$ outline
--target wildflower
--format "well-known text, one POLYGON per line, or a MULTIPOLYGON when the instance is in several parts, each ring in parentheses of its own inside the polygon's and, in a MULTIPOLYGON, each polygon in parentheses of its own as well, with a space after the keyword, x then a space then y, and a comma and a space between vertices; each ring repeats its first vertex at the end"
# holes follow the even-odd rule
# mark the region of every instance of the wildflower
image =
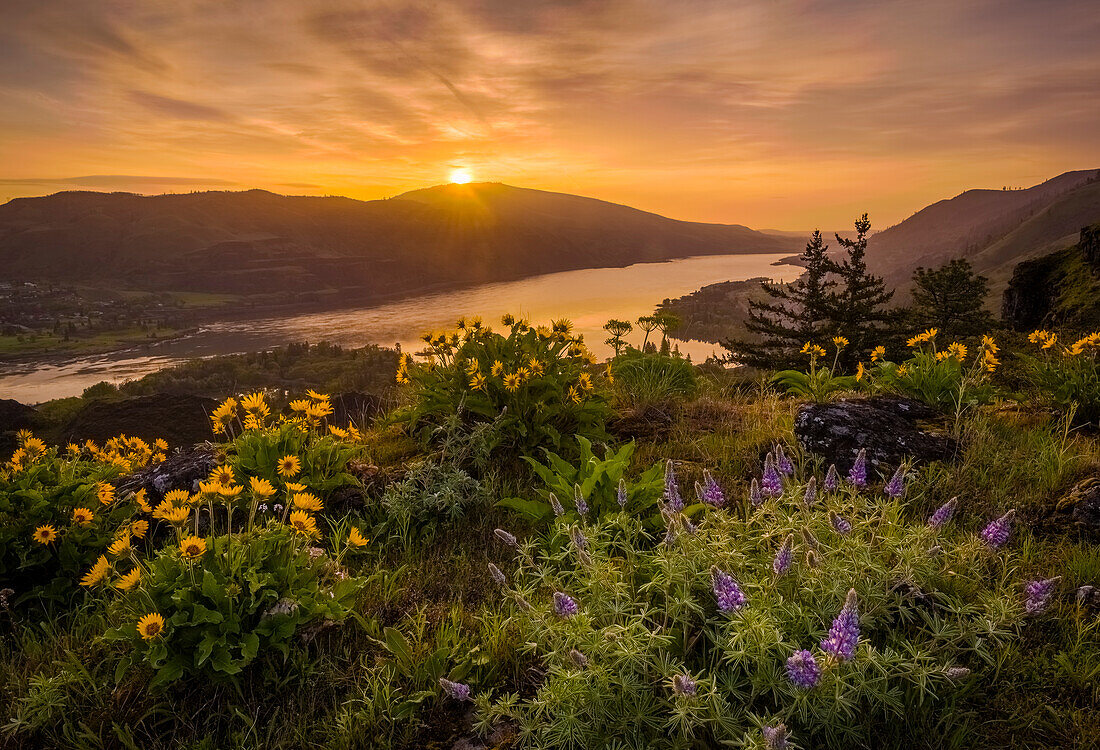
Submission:
POLYGON ((675 474, 674 463, 672 460, 666 462, 665 471, 665 477, 664 500, 666 507, 672 511, 677 512, 684 508, 684 504, 680 494, 678 482, 675 474))
POLYGON ((806 526, 801 528, 801 535, 804 542, 809 548, 816 550, 820 550, 820 543, 814 535, 806 526))
POLYGON ((852 529, 852 524, 844 518, 830 510, 829 515, 830 521, 835 531, 842 536, 849 534, 852 529))
POLYGON ((789 534, 777 552, 773 560, 773 572, 778 576, 785 574, 791 566, 793 559, 793 553, 794 541, 793 534, 789 534))
POLYGON ((957 682, 963 680, 971 674, 971 670, 967 668, 958 666, 954 666, 945 670, 945 678, 953 682, 957 682))
POLYGON ((451 681, 441 677, 439 683, 443 690, 451 699, 459 701, 466 701, 470 699, 471 690, 467 684, 451 681))
POLYGON ((749 497, 750 504, 754 507, 758 507, 763 504, 764 498, 760 488, 759 481, 754 477, 751 482, 749 497))
POLYGON ((265 402, 264 394, 261 392, 257 392, 243 397, 240 403, 241 407, 247 411, 266 414, 268 410, 268 406, 265 402))
POLYGON ((576 666, 583 669, 588 665, 589 661, 587 657, 581 652, 575 648, 574 648, 569 651, 569 658, 576 666))
POLYGON ((864 487, 867 482, 866 449, 861 447, 849 473, 848 481, 856 487, 864 487))
POLYGON ((171 505, 180 506, 187 504, 191 501, 191 495, 187 490, 179 489, 168 491, 164 496, 163 501, 171 505))
POLYGON ((133 496, 134 500, 142 511, 146 513, 152 512, 152 508, 147 499, 147 494, 145 488, 140 488, 133 496))
POLYGON ((936 510, 929 519, 928 524, 933 528, 940 528, 951 520, 956 508, 957 502, 957 497, 953 497, 936 510))
POLYGON ((570 386, 567 391, 567 399, 575 404, 579 404, 583 402, 583 392, 575 386, 570 386))
POLYGON ((617 491, 617 501, 620 507, 625 510, 628 500, 627 490, 625 480, 621 478, 618 484, 617 491))
POLYGON ((313 512, 319 512, 323 510, 323 504, 321 500, 314 495, 310 493, 303 492, 294 494, 292 501, 293 506, 298 509, 313 512))
POLYGON ((301 466, 300 462, 297 456, 291 455, 287 455, 280 459, 277 466, 277 470, 280 475, 287 478, 296 476, 300 472, 301 466))
POLYGON ((503 381, 506 390, 513 393, 517 391, 521 384, 521 376, 517 373, 511 373, 504 375, 503 381))
POLYGON ((809 689, 816 686, 821 676, 820 669, 813 654, 807 650, 798 650, 786 661, 787 676, 791 683, 802 689, 809 689))
POLYGON ((84 507, 74 508, 72 515, 72 523, 80 525, 87 525, 93 520, 94 516, 93 512, 89 509, 84 507))
POLYGON ((137 585, 140 580, 141 576, 140 568, 135 567, 123 576, 115 583, 115 587, 121 590, 127 591, 137 585))
POLYGON ((857 371, 855 376, 856 382, 861 382, 865 375, 865 369, 864 365, 861 361, 857 363, 857 371))
POLYGON ((777 444, 775 448, 775 459, 776 467, 782 476, 791 476, 794 471, 793 465, 786 455, 782 445, 777 444))
POLYGON ((106 505, 112 504, 115 500, 115 489, 110 483, 104 482, 99 482, 97 490, 97 495, 101 504, 106 505))
POLYGON ((968 349, 964 344, 957 342, 952 342, 947 349, 948 355, 961 362, 965 361, 968 353, 968 349))
POLYGON ((190 512, 187 508, 171 507, 161 508, 168 503, 162 503, 157 510, 160 518, 170 523, 177 524, 183 523, 188 519, 190 512))
POLYGON ((583 496, 581 488, 579 484, 575 484, 574 493, 574 502, 577 510, 580 515, 583 516, 588 512, 588 506, 583 496))
POLYGON ((807 342, 803 347, 801 351, 802 354, 808 354, 812 360, 826 355, 825 349, 818 345, 807 342))
POLYGON ((551 507, 554 513, 555 517, 561 517, 565 513, 564 509, 557 497, 555 493, 551 492, 549 495, 549 499, 551 507))
POLYGON ((37 543, 45 545, 50 543, 57 539, 58 535, 56 529, 51 525, 43 525, 37 527, 33 534, 33 538, 37 543))
POLYGON ((149 522, 145 520, 137 520, 129 524, 129 532, 134 538, 143 539, 148 531, 149 527, 149 522))
POLYGON ((271 482, 263 478, 251 477, 249 481, 251 493, 260 498, 265 498, 273 496, 276 491, 271 482))
POLYGON ((81 578, 80 585, 90 587, 102 581, 107 575, 110 569, 110 565, 108 559, 105 555, 101 555, 89 571, 81 578))
POLYGON ((782 722, 773 726, 766 726, 762 728, 761 733, 764 738, 767 750, 785 750, 790 746, 788 741, 790 734, 788 730, 782 722))
POLYGON ((131 547, 131 541, 129 535, 127 534, 112 542, 109 546, 107 552, 118 557, 122 553, 130 551, 131 547))
POLYGON ((811 477, 805 487, 802 502, 804 509, 809 510, 815 501, 817 496, 817 490, 816 477, 811 477))
POLYGON ((494 530, 494 534, 502 541, 506 544, 514 548, 518 548, 518 542, 515 536, 502 529, 498 528, 494 530))
POLYGON ((501 360, 495 360, 490 369, 490 374, 495 377, 500 376, 503 371, 504 365, 501 360))
POLYGON ((1045 611, 1056 586, 1061 579, 1061 576, 1049 579, 1031 581, 1026 585, 1025 590, 1026 595, 1025 608, 1026 614, 1035 615, 1045 611))
POLYGON ((485 390, 488 383, 487 379, 484 374, 479 372, 471 376, 469 380, 469 386, 471 390, 485 390))
POLYGON ((588 543, 582 531, 577 527, 570 529, 570 537, 574 546, 577 551, 578 559, 582 565, 587 566, 591 564, 591 559, 586 551, 588 543))
POLYGON ((244 489, 240 485, 232 484, 227 485, 218 485, 217 494, 226 498, 239 496, 244 489))
POLYGON ((502 586, 506 584, 506 578, 503 572, 499 568, 499 567, 492 563, 488 563, 488 566, 490 574, 493 579, 497 584, 502 586))
POLYGON ((850 343, 848 339, 842 336, 836 336, 832 338, 832 342, 837 349, 839 350, 847 347, 850 343))
POLYGON ((692 696, 696 695, 697 689, 697 685, 694 679, 689 674, 676 674, 673 679, 673 691, 676 696, 692 696))
POLYGON ((705 471, 703 484, 700 488, 698 493, 701 500, 715 508, 721 508, 726 502, 723 491, 709 471, 705 471))
POLYGON ((905 487, 904 483, 905 475, 904 466, 899 466, 883 490, 889 497, 897 499, 904 495, 905 487))
POLYGON ((137 624, 137 628, 138 632, 144 640, 150 640, 158 636, 164 631, 165 623, 164 619, 159 613, 150 613, 142 617, 137 624))
POLYGON ((288 407, 294 412, 305 414, 310 410, 311 402, 306 399, 291 400, 288 407))
POLYGON ((364 537, 358 528, 352 525, 349 530, 347 541, 349 545, 358 548, 366 546, 369 542, 368 538, 364 537))
POLYGON ((746 605, 746 598, 742 590, 732 577, 716 567, 711 567, 712 589, 716 597, 719 609, 723 612, 737 611, 746 605))
POLYGON ((988 524, 983 530, 980 535, 982 540, 991 548, 996 549, 1004 545, 1008 540, 1010 535, 1013 518, 1015 514, 1014 508, 988 524))
POLYGON ((553 609, 555 614, 560 617, 565 618, 571 617, 579 613, 579 608, 576 602, 567 594, 560 592, 555 592, 553 596, 553 609))
POLYGON ((879 345, 874 348, 871 353, 871 361, 874 362, 884 359, 886 351, 884 346, 879 345))
POLYGON ((849 589, 843 608, 835 619, 827 637, 820 645, 822 650, 838 658, 842 661, 848 661, 854 658, 860 635, 859 619, 856 593, 854 589, 849 589))
POLYGON ((808 549, 805 554, 804 561, 805 566, 809 568, 817 568, 820 564, 820 557, 814 549, 808 549))
POLYGON ((202 557, 205 554, 207 547, 205 540, 196 536, 189 536, 181 541, 179 545, 179 550, 181 557, 191 560, 195 560, 202 557))
POLYGON ((308 537, 313 537, 317 536, 319 532, 314 518, 304 511, 298 510, 291 512, 288 519, 290 524, 294 529, 298 533, 308 537))
POLYGON ((783 487, 782 476, 776 465, 772 454, 770 452, 766 458, 763 474, 761 480, 761 487, 764 494, 769 497, 776 497, 781 495, 783 491, 783 487))

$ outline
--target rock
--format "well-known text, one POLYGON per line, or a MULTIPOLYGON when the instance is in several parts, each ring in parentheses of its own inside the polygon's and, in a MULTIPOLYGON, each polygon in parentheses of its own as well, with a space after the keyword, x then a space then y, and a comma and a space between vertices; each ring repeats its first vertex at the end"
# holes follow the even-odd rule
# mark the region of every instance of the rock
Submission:
POLYGON ((1100 224, 1081 228, 1078 244, 1053 253, 1024 261, 1017 265, 1002 298, 1002 319, 1015 330, 1029 330, 1040 327, 1059 326, 1089 330, 1100 324, 1100 224))
POLYGON ((872 397, 803 405, 795 417, 794 432, 802 448, 823 457, 825 466, 834 463, 843 475, 849 471, 859 450, 865 447, 870 465, 881 475, 888 475, 903 461, 909 459, 920 463, 951 460, 959 447, 953 438, 918 427, 918 421, 938 419, 940 414, 922 402, 902 397, 890 396, 872 397))
POLYGON ((1100 534, 1100 475, 1089 477, 1080 481, 1055 504, 1052 516, 1057 525, 1069 525, 1093 534, 1100 534))
POLYGON ((90 402, 76 414, 61 431, 65 441, 79 441, 90 439, 100 442, 121 434, 139 437, 150 442, 158 438, 166 440, 170 446, 190 445, 214 439, 208 414, 219 404, 216 400, 195 396, 171 394, 154 394, 119 400, 98 400, 90 402))
POLYGON ((15 435, 19 430, 33 428, 37 412, 34 408, 10 399, 0 399, 0 459, 7 459, 17 446, 15 435))
POLYGON ((185 489, 191 492, 197 492, 199 482, 206 479, 218 464, 218 456, 214 446, 207 444, 200 444, 178 450, 167 457, 165 461, 144 468, 124 478, 117 486, 120 495, 144 488, 151 500, 160 498, 168 491, 175 489, 185 489))

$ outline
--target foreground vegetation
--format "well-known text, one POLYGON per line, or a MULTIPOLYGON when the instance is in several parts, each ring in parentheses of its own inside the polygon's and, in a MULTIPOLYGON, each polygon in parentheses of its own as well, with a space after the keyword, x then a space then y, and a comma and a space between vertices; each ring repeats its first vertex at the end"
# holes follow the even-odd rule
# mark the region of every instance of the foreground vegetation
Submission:
POLYGON ((801 367, 753 380, 632 345, 625 327, 611 326, 618 357, 598 362, 564 320, 540 327, 506 316, 498 332, 478 320, 460 321, 457 331, 426 336, 424 353, 395 363, 402 403, 374 424, 336 424, 330 398, 310 388, 284 402, 281 393, 249 389, 226 400, 210 417, 218 438, 213 469, 198 481, 158 487, 137 480, 175 447, 133 439, 50 447, 28 432, 0 474, 0 629, 0 742, 15 747, 452 747, 458 740, 500 747, 884 747, 1088 747, 1100 743, 1100 615, 1089 587, 1100 587, 1100 552, 1094 535, 1048 522, 1060 499, 1081 479, 1100 473, 1094 400, 1100 336, 1040 331, 1012 350, 994 340, 944 341, 931 329, 847 367, 845 337, 805 342, 801 367), (792 429, 800 405, 854 394, 904 394, 938 409, 937 427, 960 440, 954 461, 878 468, 849 455, 840 471, 801 449, 792 429))

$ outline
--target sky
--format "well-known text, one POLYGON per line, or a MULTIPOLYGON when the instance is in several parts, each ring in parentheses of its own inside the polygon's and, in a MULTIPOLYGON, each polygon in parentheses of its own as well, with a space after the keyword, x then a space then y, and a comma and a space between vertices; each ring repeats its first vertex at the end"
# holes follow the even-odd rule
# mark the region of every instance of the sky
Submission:
POLYGON ((446 181, 460 168, 474 179, 592 196, 680 218, 776 229, 842 228, 866 210, 877 229, 892 225, 928 204, 971 188, 1033 185, 1068 170, 1100 168, 1100 16, 1094 0, 816 0, 428 0, 0 0, 0 200, 77 189, 150 193, 261 188, 287 194, 336 194, 371 200, 446 181))

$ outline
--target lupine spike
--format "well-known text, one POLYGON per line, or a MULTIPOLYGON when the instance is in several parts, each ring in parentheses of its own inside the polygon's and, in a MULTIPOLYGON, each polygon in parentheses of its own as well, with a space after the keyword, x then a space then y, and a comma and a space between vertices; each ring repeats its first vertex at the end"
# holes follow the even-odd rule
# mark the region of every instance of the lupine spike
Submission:
POLYGON ((573 527, 570 531, 571 540, 577 552, 578 559, 583 566, 588 567, 591 563, 591 559, 587 551, 588 542, 583 533, 579 527, 573 527))
POLYGON ((1036 615, 1045 611, 1049 603, 1050 598, 1061 579, 1060 575, 1054 578, 1029 582, 1025 588, 1026 595, 1025 608, 1026 613, 1030 615, 1036 615))
POLYGON ((861 447, 849 473, 848 481, 855 486, 861 488, 867 485, 867 468, 866 449, 861 447))
POLYGON ((945 677, 949 680, 955 682, 961 681, 971 674, 971 670, 965 667, 956 666, 945 669, 945 677))
POLYGON ((936 510, 929 519, 928 525, 934 528, 940 528, 950 521, 954 514, 957 503, 957 497, 953 497, 936 510))
POLYGON ((675 473, 674 462, 670 460, 666 462, 665 475, 665 479, 664 500, 667 508, 677 513, 685 507, 680 493, 679 486, 675 473))
POLYGON ((560 517, 564 515, 564 509, 557 497, 555 493, 551 492, 549 498, 552 509, 556 517, 560 517))
POLYGON ((784 723, 779 723, 773 726, 764 726, 761 731, 767 750, 786 750, 789 746, 789 738, 790 734, 784 723))
POLYGON ((830 521, 835 531, 842 536, 847 535, 852 529, 852 524, 841 516, 830 510, 829 515, 830 521))
POLYGON ((838 489, 840 484, 839 475, 835 464, 831 464, 825 478, 823 489, 828 492, 832 492, 838 489))
POLYGON ((788 535, 773 559, 773 572, 778 576, 785 574, 790 568, 793 561, 794 541, 793 533, 788 535))
POLYGON ((692 696, 696 695, 697 689, 697 685, 694 679, 689 674, 676 674, 673 679, 673 692, 678 696, 692 696))
POLYGON ((786 661, 787 676, 791 683, 802 689, 810 689, 817 685, 821 675, 820 669, 813 654, 807 650, 798 650, 786 661))
POLYGON ((583 517, 588 511, 588 506, 585 500, 581 489, 580 484, 575 484, 574 499, 575 505, 579 514, 583 517))
POLYGON ((506 585, 506 577, 499 567, 492 563, 488 563, 488 567, 492 578, 498 585, 506 585))
POLYGON ((1016 511, 1013 509, 988 524, 980 534, 981 538, 987 545, 993 549, 997 549, 1004 545, 1010 538, 1012 522, 1016 511))
POLYGON ((803 540, 808 547, 815 550, 820 550, 820 543, 816 537, 807 527, 802 527, 801 532, 803 540))
POLYGON ((786 455, 782 445, 776 444, 775 453, 776 466, 781 475, 785 476, 789 476, 793 474, 794 470, 793 464, 786 455))
POLYGON ((617 501, 620 507, 625 510, 628 500, 627 488, 624 478, 619 480, 617 491, 617 501))
POLYGON ((764 498, 760 488, 759 481, 753 477, 750 488, 749 500, 752 507, 758 507, 763 504, 764 498))
POLYGON ((904 466, 899 466, 884 488, 884 492, 890 497, 896 499, 902 497, 905 491, 905 473, 904 466))
POLYGON ((464 683, 454 682, 441 677, 438 682, 446 694, 451 698, 458 701, 466 701, 470 699, 470 687, 464 683))
POLYGON ((806 485, 803 496, 803 506, 807 511, 812 507, 817 497, 817 488, 816 477, 811 477, 806 485))
POLYGON ((562 592, 555 592, 553 595, 553 608, 556 615, 562 618, 569 618, 579 613, 579 607, 573 598, 562 592))
POLYGON ((518 542, 516 537, 503 529, 498 528, 494 530, 494 534, 504 543, 514 548, 518 548, 518 542))
POLYGON ((820 557, 814 549, 807 549, 804 560, 806 567, 811 568, 817 568, 820 564, 820 557))
POLYGON ((724 493, 719 485, 709 471, 704 471, 704 478, 701 489, 697 486, 697 490, 702 501, 715 508, 720 508, 725 505, 726 499, 724 493))
POLYGON ((719 609, 724 612, 737 611, 746 605, 746 598, 742 590, 733 578, 716 567, 712 567, 711 572, 713 591, 716 597, 719 609))
POLYGON ((843 607, 835 619, 827 637, 820 645, 822 650, 836 657, 842 661, 849 661, 854 658, 860 637, 860 628, 856 590, 850 588, 843 607))
POLYGON ((770 452, 766 458, 763 474, 761 480, 761 488, 764 494, 769 497, 777 497, 781 495, 783 491, 783 482, 782 477, 775 464, 775 460, 770 452))
POLYGON ((570 660, 578 667, 583 669, 588 666, 589 661, 587 657, 580 651, 575 648, 572 648, 569 653, 570 660))

